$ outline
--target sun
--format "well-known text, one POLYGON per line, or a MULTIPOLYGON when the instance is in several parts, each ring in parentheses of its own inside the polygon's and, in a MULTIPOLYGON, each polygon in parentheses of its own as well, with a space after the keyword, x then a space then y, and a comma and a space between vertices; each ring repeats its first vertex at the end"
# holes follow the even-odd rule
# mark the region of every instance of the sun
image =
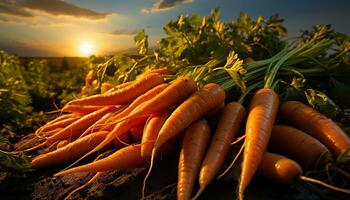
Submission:
POLYGON ((79 46, 80 53, 84 56, 89 56, 95 53, 95 48, 94 44, 93 44, 90 42, 82 42, 79 46))

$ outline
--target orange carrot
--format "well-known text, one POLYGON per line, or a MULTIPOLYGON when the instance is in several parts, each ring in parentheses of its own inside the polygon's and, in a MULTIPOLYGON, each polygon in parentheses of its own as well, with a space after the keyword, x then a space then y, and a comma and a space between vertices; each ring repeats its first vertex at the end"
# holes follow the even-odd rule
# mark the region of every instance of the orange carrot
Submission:
POLYGON ((251 103, 246 125, 246 130, 245 134, 243 159, 242 163, 241 172, 238 189, 238 198, 241 200, 243 199, 243 194, 246 188, 249 184, 256 171, 265 151, 268 144, 278 108, 278 96, 272 89, 264 88, 257 91, 253 97, 251 103))
POLYGON ((135 145, 131 145, 121 149, 112 154, 107 157, 88 164, 69 169, 55 174, 54 176, 61 176, 67 174, 79 172, 97 172, 113 170, 128 170, 137 168, 145 166, 148 162, 143 158, 141 156, 141 146, 142 145, 139 144, 135 145))
POLYGON ((132 84, 121 89, 113 92, 109 92, 104 94, 100 94, 91 96, 81 99, 74 100, 68 103, 68 105, 78 104, 81 105, 121 105, 129 103, 142 94, 143 94, 154 87, 164 82, 163 81, 162 75, 155 73, 151 73, 139 79, 135 80, 132 84))
POLYGON ((96 132, 70 143, 63 147, 56 150, 55 151, 44 154, 37 157, 32 160, 32 167, 35 168, 41 168, 45 167, 52 166, 73 161, 83 155, 87 152, 93 148, 99 143, 107 136, 108 132, 106 131, 99 131, 101 132, 96 132))
POLYGON ((78 105, 65 105, 61 110, 61 112, 77 113, 80 114, 88 114, 92 112, 96 111, 104 107, 102 106, 96 106, 86 105, 82 105, 76 104, 78 105))
POLYGON ((71 142, 67 139, 63 139, 65 140, 61 140, 56 146, 56 149, 62 148, 63 147, 70 143, 71 142))
POLYGON ((198 89, 194 80, 188 77, 182 77, 175 80, 171 85, 166 88, 156 96, 148 101, 144 102, 141 107, 141 105, 136 108, 128 115, 118 121, 123 121, 127 119, 130 119, 142 116, 148 116, 152 114, 157 113, 163 112, 171 107, 181 103, 188 97, 198 89))
POLYGON ((107 82, 105 82, 101 84, 100 91, 101 94, 105 93, 110 90, 110 89, 115 87, 115 85, 111 83, 107 82))
POLYGON ((270 140, 269 145, 272 149, 297 161, 304 166, 310 165, 314 167, 317 163, 321 154, 330 154, 329 150, 321 143, 317 140, 311 136, 295 128, 289 126, 279 125, 275 125, 272 130, 272 132, 270 140))
POLYGON ((105 126, 104 123, 109 119, 110 119, 113 114, 113 112, 111 112, 106 114, 98 120, 84 131, 79 137, 80 138, 85 136, 86 135, 90 134, 90 133, 98 131, 98 130, 104 126, 105 126), (97 130, 96 129, 97 127, 97 130))
POLYGON ((112 141, 113 145, 115 148, 119 148, 127 146, 131 144, 140 142, 141 140, 144 127, 144 125, 140 125, 136 127, 131 129, 125 133, 119 136, 115 139, 112 141))
POLYGON ((302 175, 303 173, 302 169, 299 164, 292 160, 283 156, 273 153, 265 152, 262 158, 261 162, 257 171, 258 174, 269 179, 285 185, 290 185, 294 183, 298 179, 309 182, 318 184, 328 188, 336 191, 345 193, 350 195, 350 190, 337 187, 326 183, 319 180, 308 177, 302 175))
POLYGON ((114 116, 111 120, 116 120, 122 118, 126 116, 141 104, 153 98, 169 86, 169 84, 165 83, 164 83, 157 86, 152 89, 141 95, 132 102, 126 109, 114 116))
POLYGON ((185 100, 182 104, 178 106, 166 121, 160 131, 156 141, 154 149, 156 149, 175 136, 187 127, 194 121, 202 117, 203 115, 219 106, 224 102, 225 98, 225 92, 222 87, 218 85, 213 83, 209 83, 185 100))
POLYGON ((61 128, 66 127, 74 122, 78 120, 78 118, 71 117, 73 118, 69 118, 58 121, 54 123, 46 124, 35 131, 36 134, 46 133, 50 131, 54 130, 58 128, 61 128))
POLYGON ((170 112, 165 112, 164 114, 160 115, 155 115, 150 117, 150 119, 147 124, 146 124, 144 133, 142 137, 141 144, 141 156, 145 158, 150 157, 152 152, 153 147, 158 135, 161 128, 167 119, 170 115, 170 112))
MULTIPOLYGON (((333 156, 337 156, 348 148, 350 148, 350 139, 343 131, 343 130, 330 119, 318 112, 312 108, 300 102, 294 101, 287 101, 281 106, 280 113, 283 120, 304 131, 317 139, 327 147, 331 152, 333 156)), ((350 152, 348 155, 350 156, 350 152)))
POLYGON ((121 84, 115 86, 107 91, 106 90, 106 94, 108 91, 108 93, 116 91, 126 87, 134 83, 132 82, 134 81, 130 81, 130 82, 121 83, 121 84))
POLYGON ((210 128, 205 120, 200 120, 195 122, 187 128, 183 141, 179 159, 178 170, 177 198, 179 200, 190 200, 194 184, 199 172, 200 166, 206 151, 207 145, 209 141, 210 135, 210 128))
POLYGON ((244 119, 245 113, 245 109, 240 103, 232 102, 225 106, 221 114, 215 133, 213 137, 209 148, 207 152, 204 160, 201 166, 199 177, 199 183, 200 187, 199 191, 196 196, 197 198, 205 188, 215 177, 220 168, 223 164, 228 153, 231 148, 231 143, 236 137, 239 130, 244 119))
POLYGON ((165 75, 171 74, 171 73, 167 67, 161 67, 163 68, 152 69, 148 71, 146 71, 142 74, 140 75, 143 76, 150 73, 157 73, 165 75))

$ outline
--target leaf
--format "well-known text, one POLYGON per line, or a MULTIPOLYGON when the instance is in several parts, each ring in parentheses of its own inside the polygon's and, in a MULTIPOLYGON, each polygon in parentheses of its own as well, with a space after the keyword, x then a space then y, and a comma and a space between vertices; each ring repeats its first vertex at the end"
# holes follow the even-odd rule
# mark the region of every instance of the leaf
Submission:
POLYGON ((29 169, 31 166, 31 159, 23 154, 18 155, 14 155, 8 152, 5 152, 0 150, 0 167, 5 169, 8 170, 22 170, 29 169))
POLYGON ((314 109, 318 110, 325 115, 329 117, 333 118, 337 116, 341 113, 341 109, 325 94, 319 91, 312 89, 307 89, 305 92, 306 97, 308 102, 314 109))
POLYGON ((237 54, 233 51, 231 52, 230 52, 227 58, 227 62, 224 68, 226 71, 231 77, 240 89, 242 93, 246 93, 245 92, 247 88, 243 79, 241 75, 245 74, 246 72, 242 64, 243 64, 243 60, 239 59, 237 54))
POLYGON ((139 50, 139 54, 144 55, 146 55, 148 51, 148 36, 145 34, 144 29, 138 33, 134 38, 134 40, 139 50))

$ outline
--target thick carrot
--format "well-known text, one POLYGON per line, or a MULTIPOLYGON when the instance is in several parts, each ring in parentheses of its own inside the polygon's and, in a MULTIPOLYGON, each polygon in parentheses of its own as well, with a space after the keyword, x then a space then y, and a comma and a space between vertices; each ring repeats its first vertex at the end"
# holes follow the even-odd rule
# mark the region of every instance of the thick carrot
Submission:
POLYGON ((283 120, 304 131, 317 139, 327 147, 331 152, 333 156, 337 156, 348 148, 350 148, 350 139, 343 131, 343 130, 330 119, 318 112, 312 108, 300 102, 294 101, 288 101, 283 103, 280 110, 280 113, 283 120))
POLYGON ((92 112, 96 111, 104 107, 102 106, 85 105, 81 105, 77 104, 78 105, 65 105, 61 110, 61 112, 77 113, 80 114, 88 114, 92 112))
POLYGON ((232 102, 226 105, 222 111, 215 133, 211 141, 211 143, 200 169, 199 180, 200 189, 196 196, 198 197, 199 195, 205 188, 215 177, 217 173, 223 164, 228 153, 231 148, 231 142, 235 139, 243 121, 245 116, 245 109, 240 103, 232 102))
POLYGON ((96 132, 70 143, 63 147, 51 152, 41 155, 37 157, 32 160, 32 167, 35 168, 41 168, 45 167, 52 166, 73 161, 86 153, 92 149, 98 144, 108 135, 108 131, 99 131, 101 132, 96 132))
POLYGON ((113 170, 128 170, 137 168, 145 166, 148 161, 141 157, 141 144, 136 145, 130 145, 126 147, 119 150, 107 157, 88 164, 69 169, 55 174, 54 176, 61 176, 67 174, 79 172, 99 172, 113 170))
POLYGON ((144 134, 143 134, 141 142, 141 156, 145 158, 150 157, 152 152, 153 147, 158 135, 160 130, 167 119, 170 115, 170 112, 165 112, 164 114, 151 116, 146 125, 145 128, 144 134))
POLYGON ((148 116, 155 113, 159 113, 169 109, 173 106, 181 103, 193 93, 197 90, 196 82, 192 79, 188 77, 182 77, 175 80, 171 85, 166 88, 156 96, 148 101, 144 102, 141 107, 140 105, 136 108, 128 115, 118 121, 123 121, 127 119, 130 119, 142 116, 148 116))
POLYGON ((342 188, 337 187, 326 183, 319 180, 308 177, 302 175, 303 173, 302 169, 298 163, 293 160, 277 154, 266 152, 265 153, 262 158, 262 160, 257 171, 258 174, 269 179, 285 185, 291 185, 299 179, 300 180, 318 184, 330 189, 348 194, 350 194, 350 190, 342 188))
POLYGON ((225 99, 225 92, 222 87, 218 85, 213 83, 209 83, 199 90, 192 95, 181 104, 174 110, 170 116, 166 121, 160 131, 156 141, 154 149, 156 149, 175 136, 187 127, 193 122, 197 120, 210 111, 221 105, 225 99))
POLYGON ((275 125, 272 130, 271 138, 270 139, 269 146, 274 150, 295 160, 305 166, 311 165, 313 168, 317 164, 322 164, 318 162, 321 154, 330 154, 329 150, 321 143, 316 139, 309 135, 295 128, 289 126, 281 125, 275 125))
POLYGON ((136 80, 130 85, 122 88, 122 89, 112 92, 90 96, 86 98, 74 100, 68 103, 68 105, 78 104, 81 105, 121 105, 129 103, 142 94, 143 94, 154 87, 164 82, 163 81, 162 75, 155 73, 151 73, 141 78, 136 80))
POLYGON ((249 184, 256 171, 265 151, 268 144, 278 108, 278 96, 272 89, 264 88, 257 91, 253 97, 251 103, 249 112, 246 124, 246 130, 245 134, 243 159, 242 163, 241 172, 239 180, 238 193, 238 198, 241 200, 243 199, 243 194, 246 188, 249 184))
POLYGON ((209 140, 210 136, 210 128, 205 120, 199 120, 190 125, 186 130, 181 149, 178 167, 178 173, 177 196, 177 200, 190 200, 195 181, 198 175, 201 163, 205 154, 209 140))
POLYGON ((141 104, 153 98, 169 86, 169 84, 165 83, 163 83, 153 88, 145 93, 141 95, 132 102, 126 109, 114 116, 111 120, 116 120, 122 118, 126 116, 141 104))

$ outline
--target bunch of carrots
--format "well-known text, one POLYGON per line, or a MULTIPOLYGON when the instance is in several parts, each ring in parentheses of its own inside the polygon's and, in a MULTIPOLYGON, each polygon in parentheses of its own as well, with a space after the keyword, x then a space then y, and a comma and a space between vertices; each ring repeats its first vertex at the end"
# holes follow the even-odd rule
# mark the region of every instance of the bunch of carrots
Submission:
POLYGON ((312 108, 300 102, 290 101, 279 103, 278 95, 273 91, 271 78, 264 87, 256 91, 247 110, 243 105, 243 100, 236 102, 225 102, 226 92, 219 84, 209 82, 199 89, 195 80, 187 76, 179 77, 168 83, 164 82, 164 76, 170 73, 167 68, 159 68, 143 74, 134 81, 115 86, 106 84, 103 93, 70 101, 60 110, 63 114, 39 128, 34 139, 43 141, 35 146, 22 150, 28 152, 39 148, 56 145, 56 150, 40 155, 32 159, 32 167, 36 169, 63 164, 72 164, 54 175, 59 176, 79 172, 93 172, 100 173, 111 170, 127 170, 149 166, 149 171, 144 181, 143 196, 146 190, 147 178, 150 173, 155 159, 174 153, 180 148, 180 154, 178 168, 177 198, 181 200, 197 199, 209 184, 226 173, 242 154, 243 158, 238 186, 238 198, 243 200, 245 191, 255 174, 259 174, 274 181, 288 185, 293 184, 297 179, 317 183, 332 189, 350 194, 350 190, 336 187, 303 175, 303 170, 311 166, 321 167, 329 164, 324 155, 335 158, 341 154, 349 157, 350 139, 334 122, 312 108), (80 166, 71 167, 86 157, 109 149, 116 150, 108 156, 80 166), (233 145, 239 145, 240 149, 228 168, 219 175, 233 145), (219 115, 216 127, 209 127, 207 120, 214 115, 219 115), (193 192, 197 179, 199 184, 199 192, 193 192), (280 119, 283 125, 276 125, 276 118, 280 119), (238 135, 245 128, 245 134, 238 135))

